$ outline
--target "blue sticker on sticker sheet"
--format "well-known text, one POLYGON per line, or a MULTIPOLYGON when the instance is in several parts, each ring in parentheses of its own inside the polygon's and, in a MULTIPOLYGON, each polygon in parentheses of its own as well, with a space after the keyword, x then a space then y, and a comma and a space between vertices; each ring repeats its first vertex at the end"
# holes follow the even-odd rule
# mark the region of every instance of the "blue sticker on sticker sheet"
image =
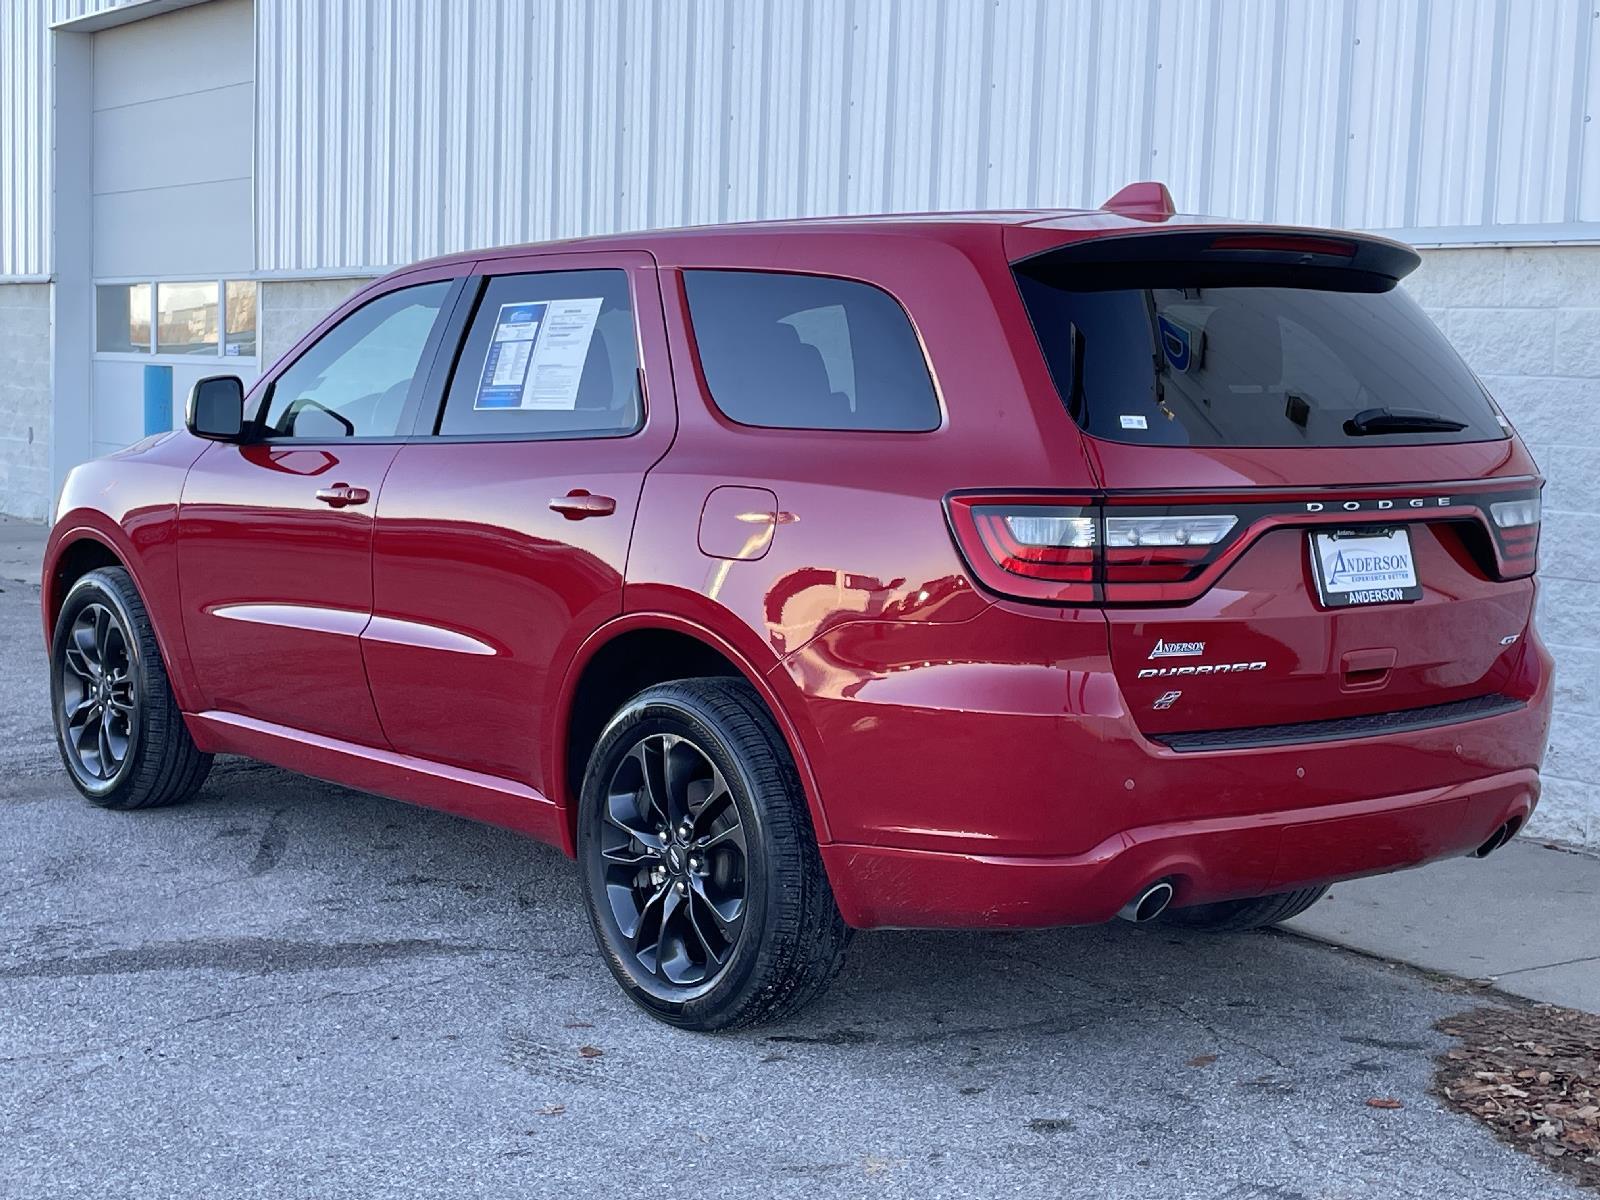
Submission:
POLYGON ((524 407, 524 394, 535 346, 548 306, 547 302, 521 302, 502 305, 496 318, 492 340, 485 358, 474 404, 474 409, 518 409, 524 407))

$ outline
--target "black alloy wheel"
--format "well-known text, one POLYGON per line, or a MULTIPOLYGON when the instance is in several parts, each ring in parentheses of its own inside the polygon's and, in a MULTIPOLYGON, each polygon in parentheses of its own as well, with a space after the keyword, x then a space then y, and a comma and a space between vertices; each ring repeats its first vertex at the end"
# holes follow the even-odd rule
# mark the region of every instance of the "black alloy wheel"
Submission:
POLYGON ((139 715, 134 694, 133 663, 127 628, 107 604, 92 601, 78 611, 66 633, 64 648, 58 660, 58 721, 69 768, 85 786, 97 790, 111 785, 126 766, 139 715))
POLYGON ((118 566, 92 570, 74 582, 63 599, 51 643, 51 693, 53 721, 63 762, 76 789, 99 806, 116 809, 137 809, 177 803, 193 797, 204 784, 213 760, 195 745, 170 686, 153 625, 129 573, 118 566))
POLYGON ((787 746, 757 692, 743 679, 711 676, 650 686, 625 703, 603 730, 591 753, 579 801, 577 844, 582 891, 598 945, 612 973, 629 997, 653 1016, 683 1029, 720 1030, 763 1023, 792 1013, 822 993, 840 969, 851 933, 839 914, 818 851, 807 802, 787 746))
POLYGON ((640 970, 677 988, 710 983, 727 965, 741 933, 746 907, 746 844, 740 816, 725 778, 703 749, 685 736, 658 732, 639 739, 616 766, 606 791, 600 854, 604 867, 606 900, 617 929, 640 970))

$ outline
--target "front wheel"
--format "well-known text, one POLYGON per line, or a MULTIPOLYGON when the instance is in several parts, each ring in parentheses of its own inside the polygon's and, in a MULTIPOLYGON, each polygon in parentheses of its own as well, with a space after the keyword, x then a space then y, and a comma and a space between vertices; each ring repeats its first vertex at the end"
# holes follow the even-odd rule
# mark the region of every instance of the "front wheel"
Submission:
POLYGON ((1302 913, 1323 897, 1329 890, 1329 886, 1320 886, 1253 898, 1225 901, 1166 910, 1159 919, 1166 924, 1216 932, 1232 932, 1249 930, 1278 924, 1302 913))
POLYGON ((686 1029, 719 1030, 767 1022, 794 1012, 822 993, 839 970, 851 932, 841 920, 822 866, 803 793, 786 747, 759 697, 744 680, 705 677, 656 686, 639 693, 612 718, 591 755, 580 798, 578 844, 583 893, 599 946, 612 973, 630 997, 653 1016, 686 1029))
POLYGON ((172 693, 149 617, 128 572, 118 566, 91 571, 75 582, 64 599, 52 642, 51 676, 54 725, 63 762, 79 792, 99 806, 115 809, 136 809, 176 803, 193 797, 210 771, 213 756, 201 753, 193 742, 172 693))

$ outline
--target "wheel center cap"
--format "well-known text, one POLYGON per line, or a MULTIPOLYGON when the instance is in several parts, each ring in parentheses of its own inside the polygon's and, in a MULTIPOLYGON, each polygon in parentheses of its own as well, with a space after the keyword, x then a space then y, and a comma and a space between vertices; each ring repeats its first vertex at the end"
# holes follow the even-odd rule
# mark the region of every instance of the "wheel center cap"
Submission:
POLYGON ((668 848, 668 862, 672 871, 677 872, 681 872, 683 868, 683 861, 681 852, 678 847, 675 845, 668 848))

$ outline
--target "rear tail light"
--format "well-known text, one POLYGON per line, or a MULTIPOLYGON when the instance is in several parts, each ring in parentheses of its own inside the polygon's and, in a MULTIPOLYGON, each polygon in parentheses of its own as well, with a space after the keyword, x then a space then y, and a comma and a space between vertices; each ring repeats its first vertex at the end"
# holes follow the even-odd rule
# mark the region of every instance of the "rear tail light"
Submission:
POLYGON ((1541 517, 1541 502, 1538 496, 1490 504, 1490 511, 1496 525, 1502 529, 1512 529, 1539 525, 1541 517))
POLYGON ((1540 511, 1539 493, 1522 481, 1494 482, 1475 492, 1394 498, 1384 490, 1339 500, 1307 499, 1316 492, 1265 496, 1243 493, 1185 496, 1182 501, 1146 493, 1071 496, 1032 493, 949 496, 946 509, 959 547, 977 580, 993 592, 1021 599, 1066 604, 1185 604, 1201 596, 1260 533, 1278 526, 1394 525, 1397 519, 1469 524, 1475 531, 1473 555, 1489 576, 1512 580, 1533 574, 1536 566, 1540 511), (1490 561, 1486 533, 1493 538, 1493 557, 1490 561))
POLYGON ((1105 515, 1101 506, 1090 503, 1059 504, 1034 498, 953 497, 950 503, 951 522, 970 565, 988 587, 1004 594, 1064 603, 1139 602, 1153 598, 1146 589, 1191 580, 1211 561, 1239 522, 1231 513, 1139 516, 1105 515))
POLYGON ((1518 578, 1533 574, 1537 563, 1537 548, 1541 518, 1541 503, 1539 495, 1535 495, 1491 503, 1489 507, 1499 554, 1500 575, 1505 578, 1518 578))
POLYGON ((953 498, 949 512, 959 542, 977 574, 991 589, 1028 598, 1068 603, 1088 603, 1099 598, 1095 589, 1099 520, 1095 507, 1022 500, 953 498))

